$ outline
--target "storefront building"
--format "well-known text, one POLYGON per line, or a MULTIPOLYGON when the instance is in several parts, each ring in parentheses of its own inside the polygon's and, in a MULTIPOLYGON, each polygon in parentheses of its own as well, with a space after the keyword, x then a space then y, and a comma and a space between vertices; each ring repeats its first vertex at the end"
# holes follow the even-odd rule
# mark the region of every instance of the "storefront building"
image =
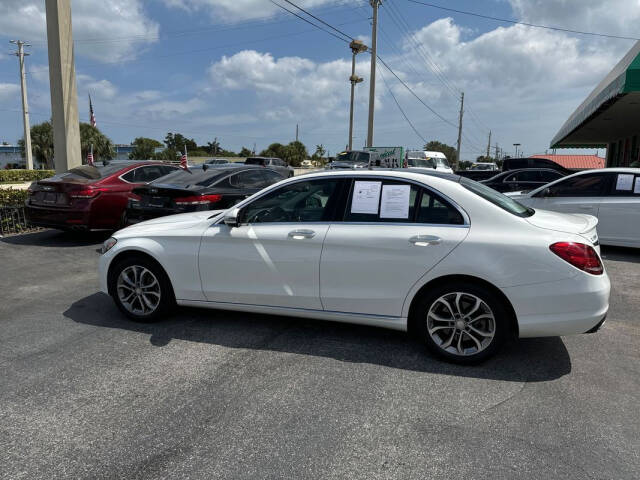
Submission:
POLYGON ((625 56, 601 82, 568 119, 551 142, 551 148, 607 148, 606 167, 629 166, 640 166, 640 42, 637 42, 625 56))

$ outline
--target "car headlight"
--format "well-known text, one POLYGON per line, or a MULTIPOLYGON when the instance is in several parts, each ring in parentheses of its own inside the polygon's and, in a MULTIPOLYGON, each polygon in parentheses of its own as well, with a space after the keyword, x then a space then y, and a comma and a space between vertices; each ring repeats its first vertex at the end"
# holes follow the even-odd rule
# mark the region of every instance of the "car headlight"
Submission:
POLYGON ((115 238, 111 237, 104 241, 102 246, 101 253, 103 254, 110 250, 112 247, 116 245, 117 241, 115 238))

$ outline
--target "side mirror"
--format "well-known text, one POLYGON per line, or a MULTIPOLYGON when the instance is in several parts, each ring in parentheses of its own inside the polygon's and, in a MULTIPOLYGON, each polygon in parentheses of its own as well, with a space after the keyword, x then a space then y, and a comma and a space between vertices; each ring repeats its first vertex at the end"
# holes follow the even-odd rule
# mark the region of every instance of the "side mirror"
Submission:
POLYGON ((239 225, 238 220, 240 210, 237 208, 233 208, 225 212, 223 220, 225 224, 231 228, 237 227, 239 225))

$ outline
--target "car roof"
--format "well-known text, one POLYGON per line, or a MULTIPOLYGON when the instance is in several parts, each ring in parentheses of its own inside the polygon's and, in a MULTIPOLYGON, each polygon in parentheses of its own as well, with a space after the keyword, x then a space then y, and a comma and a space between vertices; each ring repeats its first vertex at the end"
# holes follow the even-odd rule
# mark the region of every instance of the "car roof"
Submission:
POLYGON ((433 171, 416 168, 371 168, 373 169, 353 170, 326 170, 319 172, 312 172, 299 176, 293 177, 294 179, 303 178, 316 178, 326 176, 342 176, 359 177, 378 176, 382 175, 392 177, 411 179, 419 181, 425 179, 422 177, 431 177, 436 179, 450 181, 454 183, 459 183, 461 178, 459 175, 449 173, 441 172, 434 170, 433 171))

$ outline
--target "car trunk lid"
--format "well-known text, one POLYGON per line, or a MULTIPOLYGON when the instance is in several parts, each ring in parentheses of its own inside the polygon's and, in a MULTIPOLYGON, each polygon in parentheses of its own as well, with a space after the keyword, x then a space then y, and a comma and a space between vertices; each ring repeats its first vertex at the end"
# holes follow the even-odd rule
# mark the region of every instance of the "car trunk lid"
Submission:
POLYGON ((572 214, 536 209, 535 214, 524 219, 529 223, 539 228, 568 233, 578 234, 596 246, 600 245, 599 244, 596 228, 598 221, 596 217, 586 214, 572 214))
POLYGON ((29 187, 29 202, 35 205, 39 205, 63 207, 70 206, 77 193, 89 191, 93 189, 94 180, 73 177, 69 178, 59 175, 53 177, 35 182, 29 187))

